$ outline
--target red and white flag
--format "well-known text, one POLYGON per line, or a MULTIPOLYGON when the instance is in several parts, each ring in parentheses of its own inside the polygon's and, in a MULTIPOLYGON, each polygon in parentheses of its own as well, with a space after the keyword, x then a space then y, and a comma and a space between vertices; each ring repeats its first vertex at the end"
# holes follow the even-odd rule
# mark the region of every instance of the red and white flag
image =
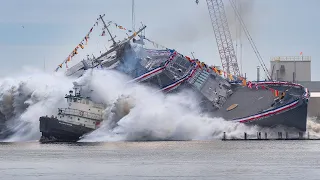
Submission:
POLYGON ((248 83, 248 86, 251 90, 252 88, 252 82, 250 80, 248 83))

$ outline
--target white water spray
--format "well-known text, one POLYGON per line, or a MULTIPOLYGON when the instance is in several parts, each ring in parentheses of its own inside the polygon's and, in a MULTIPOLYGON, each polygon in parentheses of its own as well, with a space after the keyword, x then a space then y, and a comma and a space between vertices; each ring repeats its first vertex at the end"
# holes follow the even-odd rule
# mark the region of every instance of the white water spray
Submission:
MULTIPOLYGON (((64 96, 73 86, 72 82, 76 81, 77 83, 86 85, 92 89, 92 99, 96 101, 101 101, 109 105, 105 111, 105 120, 101 128, 85 136, 82 141, 89 142, 104 141, 174 140, 197 140, 221 138, 224 132, 233 137, 243 137, 243 132, 247 132, 249 136, 254 135, 259 131, 264 132, 277 132, 277 130, 271 129, 262 129, 255 127, 249 127, 243 124, 229 122, 222 119, 215 118, 211 118, 209 114, 203 114, 198 106, 199 102, 196 96, 190 91, 186 90, 176 94, 167 95, 160 93, 154 94, 155 90, 149 87, 137 84, 125 84, 130 79, 126 76, 116 71, 94 70, 92 72, 88 71, 84 76, 78 79, 67 78, 58 74, 46 74, 40 72, 12 78, 8 78, 0 80, 0 113, 1 123, 9 133, 3 141, 30 141, 39 140, 40 136, 39 127, 39 117, 45 115, 56 115, 58 107, 63 107, 67 105, 64 96)), ((308 129, 311 135, 319 137, 320 131, 320 125, 316 120, 308 119, 308 129)))
MULTIPOLYGON (((62 108, 67 106, 64 96, 73 88, 73 81, 83 86, 83 95, 86 96, 90 95, 93 101, 99 102, 107 104, 104 114, 104 121, 101 127, 95 131, 85 136, 81 141, 87 142, 106 141, 129 141, 152 140, 191 140, 212 139, 221 138, 225 131, 228 136, 242 138, 245 131, 249 136, 253 136, 258 132, 266 132, 276 134, 280 129, 272 129, 260 128, 232 122, 217 118, 212 118, 210 114, 201 113, 199 98, 191 91, 185 90, 176 94, 164 94, 160 92, 156 93, 155 89, 140 84, 132 83, 127 83, 131 78, 118 71, 110 70, 94 69, 96 70, 88 70, 82 77, 75 79, 66 77, 62 74, 48 74, 41 72, 29 72, 13 78, 0 79, 0 138, 3 141, 28 141, 39 140, 40 136, 39 127, 39 116, 47 116, 56 115, 58 106, 62 108)), ((127 55, 122 67, 120 66, 117 70, 138 70, 136 59, 131 54, 127 55)), ((315 121, 308 120, 308 128, 315 135, 320 134, 320 125, 315 121)), ((132 46, 136 56, 144 56, 139 45, 132 46)))
POLYGON ((193 92, 186 90, 177 94, 166 95, 161 93, 155 94, 153 89, 137 84, 133 84, 125 86, 127 79, 117 72, 109 71, 95 70, 92 74, 91 86, 94 91, 96 96, 104 99, 104 103, 108 104, 106 111, 106 118, 101 128, 86 136, 82 141, 103 141, 126 140, 185 140, 204 139, 221 138, 223 131, 236 136, 240 136, 245 131, 249 133, 256 132, 254 127, 248 127, 242 124, 234 123, 215 118, 210 118, 208 114, 202 114, 198 103, 200 103, 193 92))
POLYGON ((72 79, 67 78, 60 74, 52 74, 52 75, 40 72, 36 72, 34 73, 28 73, 28 75, 21 75, 14 78, 5 78, 0 80, 0 110, 2 130, 3 141, 22 141, 37 140, 40 138, 39 125, 39 117, 45 115, 55 115, 58 107, 64 106, 64 96, 68 90, 72 87, 72 79))

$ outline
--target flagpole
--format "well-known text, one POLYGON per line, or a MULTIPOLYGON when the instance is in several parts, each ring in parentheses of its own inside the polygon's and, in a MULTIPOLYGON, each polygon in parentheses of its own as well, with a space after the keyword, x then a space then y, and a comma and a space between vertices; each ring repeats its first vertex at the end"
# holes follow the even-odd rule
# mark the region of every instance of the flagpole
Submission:
POLYGON ((135 31, 135 10, 134 12, 135 8, 134 10, 135 7, 134 0, 132 0, 132 29, 134 33, 135 31))
POLYGON ((100 14, 99 19, 101 19, 104 25, 104 28, 107 29, 107 33, 108 32, 110 36, 112 41, 113 41, 113 45, 117 44, 116 43, 113 36, 111 34, 108 28, 108 27, 103 19, 103 18, 100 14))
POLYGON ((294 72, 293 79, 293 83, 295 83, 296 77, 296 58, 294 58, 294 72))

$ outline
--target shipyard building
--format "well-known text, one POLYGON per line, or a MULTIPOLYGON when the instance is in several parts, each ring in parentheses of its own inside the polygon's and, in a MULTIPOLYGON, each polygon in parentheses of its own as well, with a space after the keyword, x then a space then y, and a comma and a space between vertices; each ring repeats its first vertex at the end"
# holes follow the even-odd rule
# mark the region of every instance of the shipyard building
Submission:
POLYGON ((311 81, 311 56, 279 56, 277 57, 272 57, 270 63, 270 70, 271 76, 273 80, 295 82, 300 84, 304 86, 309 89, 310 93, 310 99, 308 109, 308 114, 311 118, 315 116, 320 117, 320 81, 311 81))

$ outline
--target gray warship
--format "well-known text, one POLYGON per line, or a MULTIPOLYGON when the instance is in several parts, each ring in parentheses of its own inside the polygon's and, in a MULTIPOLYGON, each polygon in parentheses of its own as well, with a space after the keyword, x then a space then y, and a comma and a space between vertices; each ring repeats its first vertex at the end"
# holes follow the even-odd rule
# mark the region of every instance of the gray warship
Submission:
MULTIPOLYGON (((227 58, 235 58, 234 52, 232 44, 222 42, 230 42, 230 39, 222 39, 230 36, 230 32, 225 36, 220 36, 225 32, 220 32, 222 28, 214 28, 221 59, 224 60, 222 66, 228 68, 226 72, 214 66, 209 66, 195 58, 191 58, 180 53, 173 49, 166 48, 160 49, 145 48, 143 44, 145 40, 149 40, 144 36, 139 34, 147 27, 143 25, 140 29, 121 41, 117 42, 115 41, 101 15, 100 18, 104 25, 104 30, 107 30, 113 43, 109 50, 103 53, 98 57, 89 58, 85 59, 71 67, 65 72, 66 76, 74 76, 79 77, 89 70, 98 68, 108 70, 112 69, 123 73, 133 78, 129 83, 141 83, 155 87, 160 91, 166 93, 174 93, 187 88, 193 90, 201 99, 199 106, 213 117, 219 117, 229 121, 251 125, 257 125, 263 127, 274 127, 281 126, 293 128, 299 131, 306 131, 308 102, 310 95, 308 89, 299 84, 291 82, 284 82, 274 81, 271 79, 263 81, 249 81, 238 73, 231 75, 229 68, 230 64, 235 65, 237 71, 236 59, 232 62, 227 58)), ((70 141, 71 140, 77 141, 83 135, 92 131, 97 128, 79 128, 84 124, 79 124, 76 119, 66 122, 63 118, 44 116, 40 118, 40 132, 42 132, 42 139, 46 139, 51 138, 70 141), (87 129, 75 135, 70 139, 70 135, 77 129, 87 129)), ((219 4, 210 4, 212 6, 218 6, 223 1, 219 0, 207 0, 209 7, 209 2, 219 4)), ((71 114, 82 119, 82 115, 71 114)), ((69 114, 63 114, 63 116, 72 116, 69 114)))
POLYGON ((116 55, 109 59, 103 60, 99 59, 84 60, 66 71, 66 75, 81 75, 85 71, 92 68, 102 68, 109 69, 111 68, 129 75, 133 78, 131 82, 137 82, 151 85, 166 93, 173 93, 184 88, 190 88, 202 96, 203 100, 201 106, 207 111, 211 112, 214 117, 221 117, 227 120, 262 126, 271 127, 282 125, 295 128, 302 131, 306 130, 307 109, 309 97, 309 93, 308 89, 299 84, 288 82, 266 81, 253 82, 247 81, 244 86, 245 79, 236 79, 232 80, 225 78, 206 65, 202 66, 197 60, 192 60, 172 49, 163 50, 143 49, 145 53, 144 57, 138 57, 132 48, 133 43, 128 39, 119 46, 119 49, 115 50, 116 55), (136 66, 130 71, 124 68, 126 63, 133 60, 136 66))
MULTIPOLYGON (((156 49, 146 49, 141 46, 139 56, 136 52, 133 47, 136 41, 142 42, 143 38, 135 41, 134 36, 130 37, 114 45, 112 50, 105 53, 98 58, 83 60, 66 71, 66 76, 82 76, 87 70, 97 68, 109 70, 112 69, 122 72, 132 77, 131 82, 135 82, 142 83, 157 87, 161 91, 165 93, 174 93, 185 88, 189 88, 199 94, 202 100, 200 105, 204 111, 208 112, 214 117, 220 117, 230 121, 265 127, 285 126, 294 128, 300 131, 306 131, 307 111, 309 93, 306 88, 296 83, 271 81, 247 82, 244 78, 240 79, 235 78, 231 80, 222 76, 219 70, 201 63, 197 60, 193 60, 183 55, 172 49, 154 50, 156 49), (128 69, 126 64, 131 61, 135 62, 133 68, 128 69)), ((74 123, 69 119, 67 123, 61 118, 44 116, 40 118, 40 129, 43 138, 53 137, 59 140, 76 141, 83 135, 92 131, 96 128, 78 128, 86 124, 79 124, 74 117, 74 123), (72 136, 74 129, 87 130, 72 136)), ((144 30, 145 26, 137 32, 144 30)), ((75 116, 83 118, 80 114, 75 116)))

